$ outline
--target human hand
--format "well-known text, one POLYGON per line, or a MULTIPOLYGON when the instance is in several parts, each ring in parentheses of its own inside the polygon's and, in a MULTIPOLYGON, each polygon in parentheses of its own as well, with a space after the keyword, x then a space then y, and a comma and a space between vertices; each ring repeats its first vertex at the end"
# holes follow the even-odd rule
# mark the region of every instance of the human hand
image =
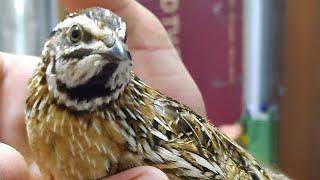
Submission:
MULTIPOLYGON (((160 22, 154 15, 134 0, 112 0, 104 1, 94 0, 90 1, 62 0, 66 8, 71 11, 92 6, 101 6, 112 10, 123 18, 127 24, 128 30, 128 44, 134 61, 133 69, 137 75, 147 83, 165 94, 178 100, 189 106, 201 115, 205 116, 205 110, 203 101, 199 90, 187 71, 160 22)), ((44 179, 33 162, 31 156, 27 141, 24 120, 24 114, 25 100, 27 96, 27 82, 31 75, 39 59, 35 57, 25 56, 18 56, 3 53, 0 57, 0 141, 10 145, 18 151, 8 148, 2 151, 10 152, 17 161, 11 161, 8 165, 8 160, 9 156, 2 156, 4 152, 0 151, 0 157, 4 158, 0 161, 0 172, 6 177, 24 177, 28 179, 26 172, 30 174, 30 179, 44 179), (27 166, 23 164, 23 157, 29 164, 29 172, 26 170, 27 166), (14 168, 15 172, 13 175, 10 168, 14 168), (23 156, 19 156, 18 150, 23 156)), ((150 179, 150 177, 156 177, 162 179, 167 178, 161 171, 151 167, 137 167, 109 178, 129 178, 150 179)))

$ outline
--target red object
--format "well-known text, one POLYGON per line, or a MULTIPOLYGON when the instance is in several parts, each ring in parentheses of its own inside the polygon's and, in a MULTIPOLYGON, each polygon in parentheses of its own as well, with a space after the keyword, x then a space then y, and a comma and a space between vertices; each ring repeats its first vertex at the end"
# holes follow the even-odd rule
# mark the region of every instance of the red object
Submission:
POLYGON ((235 122, 240 116, 242 109, 242 13, 242 0, 203 0, 199 1, 165 0, 141 0, 139 1, 157 15, 166 28, 170 36, 172 41, 180 53, 184 63, 200 88, 205 101, 208 117, 217 125, 235 122))

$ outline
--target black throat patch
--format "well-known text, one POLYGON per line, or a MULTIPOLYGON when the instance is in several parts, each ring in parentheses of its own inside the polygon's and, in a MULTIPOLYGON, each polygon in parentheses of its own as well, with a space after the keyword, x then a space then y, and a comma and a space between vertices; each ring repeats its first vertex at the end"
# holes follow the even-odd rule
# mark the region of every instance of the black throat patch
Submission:
POLYGON ((102 97, 111 96, 116 90, 120 89, 123 85, 117 86, 115 89, 111 90, 111 88, 105 86, 106 84, 110 79, 112 75, 118 67, 118 63, 109 63, 105 65, 100 73, 90 79, 89 79, 87 83, 73 88, 67 88, 66 85, 58 81, 57 83, 57 87, 59 91, 66 93, 68 97, 72 100, 84 101, 88 101, 94 98, 98 97, 102 97))

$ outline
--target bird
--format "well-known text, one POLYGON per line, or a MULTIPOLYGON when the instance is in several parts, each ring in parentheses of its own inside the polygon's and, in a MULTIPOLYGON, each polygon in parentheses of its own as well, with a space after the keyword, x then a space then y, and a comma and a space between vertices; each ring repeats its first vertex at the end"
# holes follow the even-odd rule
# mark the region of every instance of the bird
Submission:
POLYGON ((94 7, 71 13, 53 29, 43 47, 41 60, 28 84, 29 95, 26 101, 25 119, 28 141, 35 160, 39 166, 42 173, 54 179, 101 179, 131 168, 145 165, 159 168, 171 179, 273 179, 271 173, 265 168, 251 155, 202 117, 185 105, 172 98, 168 97, 145 83, 132 70, 132 60, 127 43, 127 33, 126 24, 123 19, 111 11, 100 7, 94 7))

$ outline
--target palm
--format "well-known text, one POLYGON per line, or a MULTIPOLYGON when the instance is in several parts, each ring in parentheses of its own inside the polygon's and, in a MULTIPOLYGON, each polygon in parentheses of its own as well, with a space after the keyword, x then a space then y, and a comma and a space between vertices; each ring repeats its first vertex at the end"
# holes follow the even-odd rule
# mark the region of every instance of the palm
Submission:
MULTIPOLYGON (((102 6, 109 8, 124 18, 127 24, 128 30, 128 43, 131 50, 134 63, 134 71, 145 81, 152 86, 158 89, 167 95, 175 98, 190 106, 198 113, 205 115, 204 105, 199 91, 197 87, 181 61, 168 37, 160 23, 152 14, 134 1, 130 0, 125 0, 121 1, 106 1, 102 6)), ((20 56, 15 56, 6 54, 2 54, 2 58, 0 57, 0 141, 12 146, 22 153, 27 160, 30 160, 30 152, 28 146, 25 129, 24 120, 24 103, 27 96, 27 82, 31 75, 39 59, 34 57, 20 56)), ((86 1, 75 2, 63 0, 63 2, 69 10, 73 10, 86 7, 93 5, 97 5, 99 1, 90 1, 91 5, 86 1), (73 6, 77 3, 77 7, 73 6)))

